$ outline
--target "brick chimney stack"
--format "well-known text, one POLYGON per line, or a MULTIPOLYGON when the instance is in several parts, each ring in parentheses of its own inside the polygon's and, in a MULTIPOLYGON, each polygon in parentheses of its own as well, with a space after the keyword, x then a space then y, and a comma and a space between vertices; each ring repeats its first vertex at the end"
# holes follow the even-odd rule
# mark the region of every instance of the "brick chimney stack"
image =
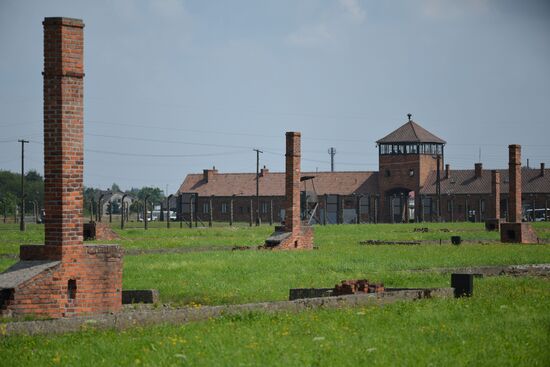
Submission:
POLYGON ((521 196, 522 190, 521 163, 521 146, 514 144, 509 146, 509 217, 509 222, 522 222, 522 200, 521 196))
POLYGON ((491 193, 492 195, 491 200, 492 204, 490 205, 490 209, 489 218, 493 218, 498 219, 500 218, 500 173, 496 170, 491 170, 491 193))
POLYGON ((541 161, 540 166, 540 175, 542 178, 545 174, 545 163, 542 163, 541 161))
POLYGON ((481 178, 482 176, 482 163, 475 163, 475 178, 481 178))
POLYGON ((285 229, 289 232, 300 232, 301 225, 300 220, 300 171, 301 149, 301 132, 286 132, 286 165, 285 188, 285 194, 286 198, 285 207, 285 229))
POLYGON ((203 172, 203 178, 206 182, 210 182, 218 172, 214 165, 214 167, 211 169, 204 169, 203 172))
POLYGON ((81 20, 68 18, 45 18, 43 23, 44 31, 44 69, 43 73, 44 115, 44 165, 45 185, 44 202, 46 214, 45 225, 45 244, 53 258, 61 257, 63 246, 83 245, 83 89, 83 29, 84 25, 81 20))
POLYGON ((445 178, 448 179, 450 178, 450 164, 446 164, 445 167, 445 178))

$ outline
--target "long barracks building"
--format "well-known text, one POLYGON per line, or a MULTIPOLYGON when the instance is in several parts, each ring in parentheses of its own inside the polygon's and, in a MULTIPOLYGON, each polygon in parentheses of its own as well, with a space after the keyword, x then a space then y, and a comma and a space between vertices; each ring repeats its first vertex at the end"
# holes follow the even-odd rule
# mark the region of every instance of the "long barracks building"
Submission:
MULTIPOLYGON (((302 218, 313 223, 330 224, 366 222, 451 221, 473 221, 480 222, 489 219, 491 200, 491 171, 483 168, 481 163, 476 163, 474 169, 453 170, 445 162, 444 147, 446 142, 423 128, 411 119, 409 114, 409 121, 377 142, 379 158, 379 171, 302 172, 302 218)), ((271 172, 265 166, 259 174, 259 201, 256 196, 256 173, 219 173, 215 168, 204 170, 202 174, 188 174, 181 185, 173 202, 185 220, 193 219, 203 221, 238 221, 255 222, 259 217, 262 222, 278 222, 284 218, 284 173, 271 172)), ((522 168, 523 211, 526 220, 547 220, 550 214, 547 210, 550 198, 550 173, 542 162, 539 168, 522 168)), ((507 218, 508 182, 508 169, 500 169, 500 218, 507 218)))

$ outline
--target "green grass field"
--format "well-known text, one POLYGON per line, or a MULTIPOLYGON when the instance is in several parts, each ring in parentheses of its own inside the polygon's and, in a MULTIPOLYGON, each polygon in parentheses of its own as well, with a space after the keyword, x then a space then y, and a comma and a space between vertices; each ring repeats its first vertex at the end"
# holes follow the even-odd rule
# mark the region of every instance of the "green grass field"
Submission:
MULTIPOLYGON (((354 308, 339 310, 313 310, 296 314, 251 314, 188 324, 183 326, 163 325, 120 332, 108 331, 86 331, 58 336, 24 337, 5 337, 0 339, 0 353, 11 357, 0 359, 0 365, 15 366, 38 365, 206 365, 354 366, 361 365, 547 365, 550 360, 550 282, 546 279, 531 278, 495 277, 475 280, 475 296, 469 299, 428 300, 398 303, 382 307, 354 308)), ((124 289, 159 288, 162 302, 177 305, 215 305, 287 299, 289 287, 330 287, 344 279, 366 277, 390 287, 449 287, 450 276, 428 270, 433 268, 499 264, 550 263, 550 245, 508 245, 495 243, 499 234, 485 231, 480 223, 444 223, 446 224, 350 225, 315 227, 315 241, 319 250, 288 252, 250 251, 220 251, 130 255, 124 258, 124 289), (359 246, 359 241, 370 239, 395 240, 448 240, 452 234, 478 242, 455 246, 448 244, 425 244, 417 246, 359 246), (418 226, 429 227, 429 233, 412 232, 418 226)), ((115 230, 122 236, 118 243, 128 249, 141 249, 260 244, 271 231, 269 226, 256 227, 172 228, 168 230, 157 223, 158 228, 115 230)), ((0 225, 0 254, 16 254, 19 244, 43 242, 43 228, 32 224, 24 234, 9 225, 0 225)), ((550 243, 550 223, 534 223, 538 235, 550 243)), ((17 260, 0 256, 0 271, 17 260)))

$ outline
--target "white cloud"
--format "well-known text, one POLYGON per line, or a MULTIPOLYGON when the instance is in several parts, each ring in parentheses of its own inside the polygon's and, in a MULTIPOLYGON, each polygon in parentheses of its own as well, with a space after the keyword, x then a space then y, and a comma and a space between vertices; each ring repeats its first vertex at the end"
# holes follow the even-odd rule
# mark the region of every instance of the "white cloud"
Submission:
POLYGON ((366 14, 364 10, 361 6, 359 2, 359 0, 339 0, 340 4, 344 8, 346 12, 354 21, 359 22, 359 23, 364 21, 366 17, 366 14))
POLYGON ((327 41, 331 41, 334 37, 333 33, 326 24, 321 23, 316 25, 306 26, 301 27, 287 36, 286 41, 292 45, 303 46, 317 46, 326 43, 327 41))

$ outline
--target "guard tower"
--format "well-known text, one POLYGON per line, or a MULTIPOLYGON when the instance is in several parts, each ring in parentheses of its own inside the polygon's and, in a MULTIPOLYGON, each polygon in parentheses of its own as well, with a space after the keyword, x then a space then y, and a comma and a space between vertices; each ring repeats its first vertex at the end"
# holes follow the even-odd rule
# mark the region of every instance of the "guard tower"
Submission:
POLYGON ((441 172, 444 162, 444 146, 446 142, 423 128, 412 120, 412 115, 408 114, 408 121, 396 130, 376 142, 379 149, 379 187, 380 195, 379 214, 382 221, 387 222, 402 222, 412 220, 422 220, 428 210, 422 210, 423 204, 425 209, 429 209, 430 215, 437 214, 438 208, 430 203, 422 203, 419 193, 430 173, 434 171, 441 172))

